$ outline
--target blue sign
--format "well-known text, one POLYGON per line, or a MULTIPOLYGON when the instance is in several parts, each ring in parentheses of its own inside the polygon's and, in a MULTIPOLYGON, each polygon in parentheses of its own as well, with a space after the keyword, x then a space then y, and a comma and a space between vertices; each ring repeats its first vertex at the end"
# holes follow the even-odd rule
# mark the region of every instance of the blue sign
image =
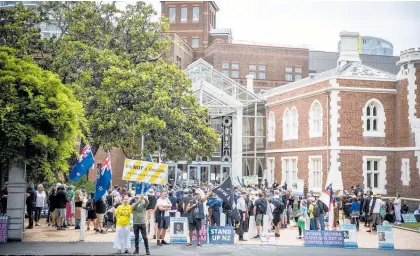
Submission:
POLYGON ((394 245, 392 227, 390 226, 377 226, 377 234, 379 249, 383 249, 390 250, 394 249, 394 245))
POLYGON ((234 244, 234 238, 235 232, 232 226, 228 226, 222 227, 224 226, 216 227, 211 227, 213 226, 209 227, 209 243, 212 244, 234 244))
POLYGON ((344 242, 345 248, 358 248, 357 237, 357 232, 356 225, 354 224, 341 224, 340 226, 344 236, 344 242))
POLYGON ((410 214, 402 214, 402 217, 404 221, 404 223, 417 223, 417 219, 415 217, 413 213, 408 213, 410 214))
POLYGON ((344 240, 343 231, 304 231, 304 246, 311 247, 327 247, 344 248, 344 240))

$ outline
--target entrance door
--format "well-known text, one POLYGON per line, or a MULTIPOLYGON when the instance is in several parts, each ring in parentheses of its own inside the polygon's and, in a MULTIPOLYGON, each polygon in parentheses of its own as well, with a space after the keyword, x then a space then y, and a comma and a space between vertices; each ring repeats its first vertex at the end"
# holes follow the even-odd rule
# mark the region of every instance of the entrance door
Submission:
POLYGON ((191 181, 195 184, 199 183, 200 173, 200 169, 198 165, 189 165, 188 168, 188 175, 187 179, 191 182, 191 181))
MULTIPOLYGON (((229 176, 231 176, 231 166, 229 165, 221 165, 221 178, 220 183, 221 183, 229 176)), ((234 180, 234 177, 232 177, 232 180, 234 180)))
POLYGON ((177 165, 175 164, 169 164, 168 167, 168 173, 167 180, 168 184, 171 184, 172 185, 176 183, 176 173, 177 165))
POLYGON ((220 185, 221 179, 221 169, 220 165, 213 165, 211 166, 210 177, 210 182, 214 185, 220 185))
POLYGON ((210 165, 201 165, 200 168, 200 183, 204 183, 206 186, 209 182, 209 179, 210 165))

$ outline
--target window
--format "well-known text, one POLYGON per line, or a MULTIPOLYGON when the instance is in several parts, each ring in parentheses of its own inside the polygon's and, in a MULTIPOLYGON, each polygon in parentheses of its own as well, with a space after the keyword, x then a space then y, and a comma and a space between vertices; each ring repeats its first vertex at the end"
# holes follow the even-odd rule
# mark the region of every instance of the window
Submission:
POLYGON ((226 62, 222 62, 222 68, 225 69, 229 69, 230 66, 229 63, 226 62))
POLYGON ((295 73, 301 73, 302 72, 302 68, 300 67, 295 67, 295 73))
POLYGON ((282 164, 282 179, 281 184, 284 184, 285 181, 288 185, 288 187, 291 187, 293 183, 295 183, 297 179, 298 167, 297 165, 298 157, 283 157, 281 158, 282 164))
POLYGON ((181 7, 181 22, 187 22, 187 7, 181 7))
POLYGON ((196 6, 194 6, 193 9, 193 21, 199 21, 200 11, 200 7, 196 6))
POLYGON ((297 139, 298 137, 298 115, 296 107, 293 107, 291 111, 291 130, 289 134, 291 139, 297 139))
POLYGON ((275 141, 275 131, 276 127, 275 120, 275 116, 273 112, 270 112, 269 116, 268 131, 268 141, 271 142, 275 141))
POLYGON ((309 182, 309 190, 316 192, 321 192, 322 190, 322 156, 309 156, 309 182))
POLYGON ((265 80, 266 78, 265 74, 266 75, 264 72, 260 72, 259 74, 258 72, 258 79, 265 80))
POLYGON ((197 38, 193 38, 192 41, 192 48, 198 48, 199 46, 199 39, 197 38))
POLYGON ((229 76, 229 70, 222 70, 223 75, 227 76, 228 78, 229 76))
POLYGON ((239 78, 239 71, 235 70, 234 70, 232 71, 231 72, 231 77, 234 78, 239 78))
POLYGON ((260 65, 258 66, 259 70, 263 71, 267 70, 266 69, 265 65, 260 65))
POLYGON ((239 69, 239 67, 240 67, 238 63, 232 63, 231 66, 232 69, 239 69))
POLYGON ((288 140, 290 136, 289 131, 290 133, 290 110, 287 108, 286 108, 283 114, 283 140, 288 140))
POLYGON ((365 106, 363 110, 363 136, 380 137, 385 137, 385 115, 384 111, 383 106, 380 101, 375 99, 371 99, 373 100, 368 101, 365 106))
POLYGON ((176 8, 174 7, 170 7, 169 10, 169 19, 171 23, 174 23, 176 20, 176 8))
POLYGON ((322 110, 320 102, 316 100, 312 103, 310 110, 309 117, 309 137, 321 137, 323 132, 322 110))
POLYGON ((285 72, 290 73, 294 72, 293 71, 293 68, 291 67, 285 67, 285 72))
POLYGON ((248 75, 252 75, 254 79, 257 77, 256 74, 256 72, 248 72, 248 75))
POLYGON ((289 81, 293 81, 293 75, 291 74, 287 74, 284 76, 284 80, 289 81))
POLYGON ((401 177, 402 183, 404 186, 408 186, 410 182, 410 169, 409 158, 403 158, 401 164, 401 177))
POLYGON ((295 77, 295 81, 297 81, 303 78, 302 77, 300 74, 296 74, 295 77))
POLYGON ((256 70, 257 68, 257 66, 252 64, 253 65, 249 65, 249 70, 256 70))
POLYGON ((382 194, 386 194, 386 188, 385 190, 386 180, 386 156, 363 156, 363 164, 364 182, 365 188, 371 188, 375 193, 382 194))

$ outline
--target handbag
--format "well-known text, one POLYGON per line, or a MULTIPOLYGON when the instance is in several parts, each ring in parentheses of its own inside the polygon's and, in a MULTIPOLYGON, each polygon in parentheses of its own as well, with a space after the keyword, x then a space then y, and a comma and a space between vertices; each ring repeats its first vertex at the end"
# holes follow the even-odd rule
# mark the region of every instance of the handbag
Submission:
POLYGON ((351 217, 353 218, 357 218, 360 217, 360 212, 356 210, 353 210, 351 213, 351 217))

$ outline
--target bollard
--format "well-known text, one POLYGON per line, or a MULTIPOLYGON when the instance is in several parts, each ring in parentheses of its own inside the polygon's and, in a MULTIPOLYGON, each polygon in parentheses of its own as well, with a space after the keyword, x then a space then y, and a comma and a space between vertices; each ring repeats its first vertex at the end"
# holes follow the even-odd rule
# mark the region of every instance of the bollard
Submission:
POLYGON ((150 235, 152 236, 156 235, 155 230, 155 215, 154 212, 151 216, 149 226, 150 224, 150 235))
POLYGON ((269 219, 268 215, 264 215, 263 218, 263 222, 262 233, 266 233, 267 234, 269 230, 269 219))
POLYGON ((81 217, 80 224, 80 232, 79 241, 84 241, 85 239, 85 232, 86 216, 86 210, 82 208, 81 210, 81 214, 80 219, 81 217))
POLYGON ((226 226, 226 214, 222 213, 220 213, 220 226, 226 226))
POLYGON ((255 216, 250 216, 249 222, 248 235, 248 239, 252 239, 253 237, 257 235, 256 229, 256 225, 255 216))

